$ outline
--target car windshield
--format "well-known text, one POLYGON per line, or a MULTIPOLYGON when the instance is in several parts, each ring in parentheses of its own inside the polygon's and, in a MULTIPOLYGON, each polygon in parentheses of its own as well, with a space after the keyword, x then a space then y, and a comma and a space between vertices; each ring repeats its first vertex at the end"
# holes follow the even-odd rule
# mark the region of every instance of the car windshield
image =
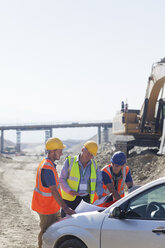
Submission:
POLYGON ((161 185, 154 186, 150 188, 138 193, 138 188, 137 190, 137 194, 131 198, 128 195, 123 198, 112 205, 108 208, 104 210, 105 213, 109 212, 111 208, 111 207, 120 206, 126 213, 127 211, 127 217, 139 217, 148 218, 150 218, 152 214, 156 219, 156 215, 158 218, 158 212, 163 214, 165 209, 165 184, 159 184, 161 185), (148 211, 147 216, 146 215, 146 211, 148 211), (125 200, 123 204, 123 199, 125 199, 125 200), (155 217, 154 214, 154 210, 155 212, 155 217), (120 201, 122 201, 121 205, 120 201))
POLYGON ((126 217, 130 217, 144 219, 165 219, 165 184, 163 184, 150 188, 152 189, 147 190, 130 200, 128 207, 126 211, 126 217))

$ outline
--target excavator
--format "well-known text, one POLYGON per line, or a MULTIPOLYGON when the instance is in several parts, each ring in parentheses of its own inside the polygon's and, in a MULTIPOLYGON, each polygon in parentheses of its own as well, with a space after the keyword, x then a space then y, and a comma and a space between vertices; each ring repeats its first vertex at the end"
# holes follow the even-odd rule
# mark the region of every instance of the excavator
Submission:
POLYGON ((125 151, 128 155, 129 150, 136 146, 160 147, 161 140, 163 131, 163 122, 165 118, 165 99, 163 99, 163 92, 165 80, 165 57, 158 62, 154 63, 152 66, 151 73, 149 77, 145 97, 144 102, 140 110, 134 109, 128 109, 128 104, 124 104, 123 101, 121 105, 121 110, 117 113, 113 120, 112 127, 112 133, 116 135, 132 135, 133 139, 126 141, 118 140, 116 143, 116 149, 125 151))

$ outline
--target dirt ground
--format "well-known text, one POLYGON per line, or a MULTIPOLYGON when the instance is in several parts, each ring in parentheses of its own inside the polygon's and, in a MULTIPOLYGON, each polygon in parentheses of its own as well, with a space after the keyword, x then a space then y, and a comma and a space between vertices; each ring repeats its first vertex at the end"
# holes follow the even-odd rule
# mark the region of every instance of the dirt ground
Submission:
POLYGON ((0 247, 3 248, 11 247, 14 248, 20 248, 24 247, 31 248, 37 248, 37 237, 39 228, 38 225, 38 217, 30 208, 31 200, 35 179, 36 168, 38 163, 39 159, 35 157, 34 158, 24 157, 16 157, 12 159, 7 159, 1 158, 0 161, 0 219, 0 247), (33 161, 33 163, 30 162, 33 161))
MULTIPOLYGON (((9 247, 14 248, 37 248, 37 238, 39 230, 39 219, 36 213, 31 210, 31 202, 33 190, 35 183, 35 179, 37 167, 42 158, 38 156, 19 156, 7 157, 5 158, 0 156, 0 218, 1 222, 0 229, 0 247, 5 248, 9 247)), ((145 150, 140 153, 134 151, 127 160, 127 164, 129 165, 135 185, 141 185, 154 179, 165 176, 165 156, 157 156, 153 151, 145 150)), ((113 151, 107 143, 100 148, 96 158, 100 167, 100 168, 109 163, 113 151)), ((57 167, 59 172, 64 159, 64 156, 60 162, 59 161, 57 167)))

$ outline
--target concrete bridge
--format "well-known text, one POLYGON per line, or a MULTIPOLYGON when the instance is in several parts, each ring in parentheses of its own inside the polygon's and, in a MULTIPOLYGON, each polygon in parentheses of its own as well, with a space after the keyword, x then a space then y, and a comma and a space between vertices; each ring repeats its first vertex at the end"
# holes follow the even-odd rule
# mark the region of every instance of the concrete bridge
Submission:
POLYGON ((48 138, 52 137, 53 129, 60 128, 70 128, 89 127, 97 127, 98 129, 98 144, 101 144, 101 128, 103 128, 103 132, 104 142, 108 142, 109 138, 108 137, 108 129, 113 127, 111 122, 69 122, 67 123, 57 123, 37 124, 24 124, 6 125, 2 125, 0 126, 1 134, 1 153, 5 152, 4 151, 4 131, 7 130, 16 130, 16 148, 17 152, 20 152, 21 144, 21 132, 24 131, 30 131, 41 130, 45 130, 45 142, 48 138))

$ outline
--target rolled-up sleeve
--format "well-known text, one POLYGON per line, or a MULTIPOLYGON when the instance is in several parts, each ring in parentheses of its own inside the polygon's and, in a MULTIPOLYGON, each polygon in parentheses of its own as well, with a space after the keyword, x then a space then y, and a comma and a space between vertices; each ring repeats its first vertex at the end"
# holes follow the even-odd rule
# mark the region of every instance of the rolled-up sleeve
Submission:
POLYGON ((127 176, 126 177, 125 183, 126 182, 133 182, 132 177, 129 169, 127 176))
POLYGON ((96 192, 98 196, 99 194, 99 196, 103 194, 103 188, 102 175, 101 171, 98 169, 97 168, 96 175, 97 176, 96 183, 96 192))
POLYGON ((60 186, 65 192, 69 193, 69 192, 71 189, 68 184, 67 181, 67 179, 69 175, 68 171, 69 165, 68 159, 66 159, 64 163, 63 167, 60 174, 59 182, 60 186))
POLYGON ((105 185, 113 183, 112 182, 112 181, 109 176, 105 171, 102 171, 102 178, 103 182, 105 185))

